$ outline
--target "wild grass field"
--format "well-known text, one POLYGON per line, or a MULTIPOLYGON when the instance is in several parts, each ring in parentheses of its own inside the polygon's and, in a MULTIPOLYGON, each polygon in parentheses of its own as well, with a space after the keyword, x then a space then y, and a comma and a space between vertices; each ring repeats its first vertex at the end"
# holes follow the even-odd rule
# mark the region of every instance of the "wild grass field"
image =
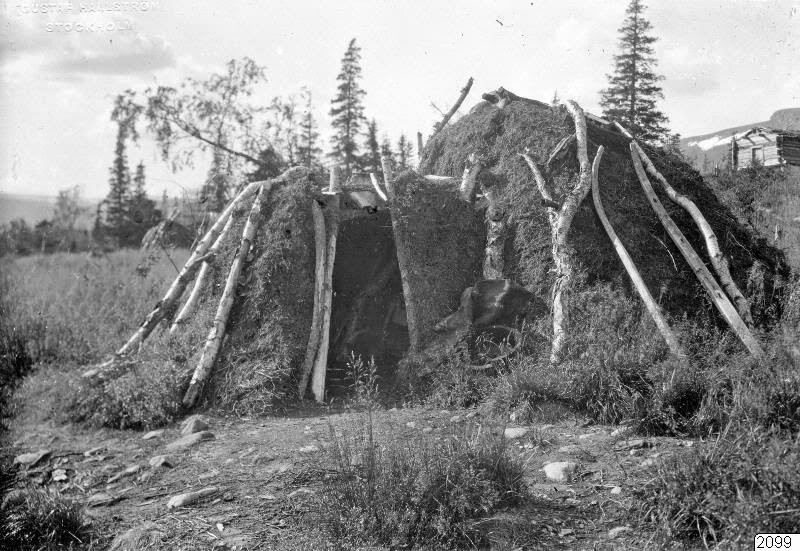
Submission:
MULTIPOLYGON (((334 428, 330 408, 303 412, 310 417, 268 419, 266 426, 251 412, 225 422, 227 435, 205 455, 192 456, 213 472, 228 470, 237 483, 228 509, 248 518, 252 530, 266 510, 242 505, 252 484, 263 481, 269 491, 317 487, 309 503, 285 505, 295 524, 283 534, 251 540, 252 548, 328 547, 355 549, 374 544, 388 548, 582 548, 651 545, 663 548, 746 547, 756 532, 800 532, 800 293, 797 277, 782 284, 782 321, 759 336, 768 352, 761 361, 748 357, 731 336, 703 317, 673 321, 690 358, 684 363, 669 359, 658 333, 639 303, 612 286, 579 280, 569 306, 574 320, 566 359, 556 370, 549 363, 546 320, 523 327, 521 353, 492 374, 460 369, 458 357, 446 358, 436 370, 412 382, 404 399, 403 430, 392 429, 374 370, 362 359, 352 358, 352 407, 372 412, 360 423, 334 428), (584 445, 572 420, 610 432, 615 424, 627 427, 644 441, 694 442, 654 462, 647 475, 633 476, 613 514, 593 512, 607 477, 622 476, 609 455, 616 441, 578 457, 588 473, 594 460, 601 462, 600 479, 573 480, 573 510, 538 497, 537 461, 554 455, 555 431, 561 444, 584 445), (226 462, 233 450, 244 458, 266 433, 301 469, 276 487, 274 453, 265 464, 253 459, 251 468, 226 462), (328 429, 321 465, 298 454, 310 427, 328 429), (531 428, 526 447, 511 445, 503 435, 507 423, 531 428), (609 540, 590 524, 628 527, 631 540, 609 540), (464 422, 468 413, 473 427, 458 434, 439 429, 464 422), (570 518, 570 527, 557 527, 548 517, 570 518), (430 430, 408 433, 416 422, 430 430), (316 527, 306 535, 301 526, 309 521, 316 527), (586 534, 571 541, 575 529, 586 534)), ((185 412, 179 401, 202 335, 155 336, 139 365, 96 385, 81 380, 82 366, 102 360, 126 339, 161 296, 187 255, 185 250, 150 255, 128 249, 99 257, 63 254, 1 259, 0 370, 4 423, 84 427, 74 441, 109 431, 135 448, 142 445, 133 429, 170 428, 185 412)), ((104 547, 117 529, 111 520, 86 525, 81 493, 62 484, 63 496, 45 476, 2 504, 8 522, 0 540, 21 549, 104 547)), ((734 177, 723 186, 741 215, 765 232, 776 219, 800 217, 800 200, 791 179, 762 179, 757 196, 747 196, 745 182, 734 177)), ((174 472, 159 480, 170 491, 193 483, 208 473, 194 467, 182 478, 174 472)), ((161 538, 163 550, 195 535, 177 531, 161 538)), ((784 245, 798 238, 795 225, 782 225, 784 245)), ((121 510, 139 520, 144 510, 131 505, 121 510)), ((785 249, 789 256, 799 254, 793 244, 785 249)), ((2 483, 12 485, 15 479, 6 474, 2 483)))

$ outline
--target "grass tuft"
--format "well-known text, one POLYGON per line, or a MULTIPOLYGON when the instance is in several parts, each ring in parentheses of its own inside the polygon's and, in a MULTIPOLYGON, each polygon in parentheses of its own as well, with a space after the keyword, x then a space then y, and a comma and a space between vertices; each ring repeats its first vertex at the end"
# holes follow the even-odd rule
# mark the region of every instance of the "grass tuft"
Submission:
POLYGON ((90 534, 81 505, 60 495, 60 493, 29 488, 24 490, 16 490, 7 494, 0 507, 3 519, 0 523, 0 542, 4 549, 17 549, 21 551, 49 549, 73 548, 87 543, 90 534))

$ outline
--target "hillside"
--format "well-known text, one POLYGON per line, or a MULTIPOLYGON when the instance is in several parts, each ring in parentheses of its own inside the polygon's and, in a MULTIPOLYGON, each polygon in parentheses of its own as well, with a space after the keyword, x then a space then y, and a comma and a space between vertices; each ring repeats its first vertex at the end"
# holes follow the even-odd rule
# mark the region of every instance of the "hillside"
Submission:
POLYGON ((681 138, 680 145, 682 150, 692 162, 696 169, 703 171, 703 164, 706 159, 708 168, 713 168, 715 164, 722 162, 728 150, 730 143, 730 137, 734 134, 758 126, 781 129, 800 131, 800 108, 786 108, 774 112, 770 118, 766 121, 748 123, 738 126, 715 131, 700 135, 681 138))
MULTIPOLYGON (((7 224, 12 220, 22 218, 30 225, 34 225, 44 219, 52 218, 56 197, 54 196, 31 195, 0 192, 0 225, 7 224)), ((77 229, 91 229, 98 200, 84 199, 82 203, 85 211, 77 222, 77 229)))

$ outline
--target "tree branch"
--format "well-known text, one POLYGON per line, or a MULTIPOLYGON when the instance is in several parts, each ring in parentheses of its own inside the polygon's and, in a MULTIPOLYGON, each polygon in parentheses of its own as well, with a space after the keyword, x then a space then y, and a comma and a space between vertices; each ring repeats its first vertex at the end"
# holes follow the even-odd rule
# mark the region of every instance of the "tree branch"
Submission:
POLYGON ((436 135, 445 126, 460 107, 468 94, 473 84, 473 78, 470 77, 461 92, 456 102, 444 116, 441 122, 440 122, 435 126, 433 135, 436 135))

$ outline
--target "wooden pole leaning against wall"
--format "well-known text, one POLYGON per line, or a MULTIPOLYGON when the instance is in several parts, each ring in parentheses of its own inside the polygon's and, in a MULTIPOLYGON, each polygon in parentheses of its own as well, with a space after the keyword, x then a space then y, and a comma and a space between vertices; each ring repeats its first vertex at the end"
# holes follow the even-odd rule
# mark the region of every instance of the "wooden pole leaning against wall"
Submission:
POLYGON ((327 235, 324 215, 318 201, 314 199, 311 206, 314 225, 315 245, 315 283, 312 322, 306 353, 301 370, 301 375, 298 390, 298 396, 303 399, 308 383, 320 346, 320 339, 322 335, 322 316, 323 292, 325 278, 327 235))
POLYGON ((112 358, 95 369, 89 370, 83 373, 83 377, 88 378, 101 375, 104 370, 112 366, 119 358, 137 350, 155 328, 175 307, 186 287, 194 278, 203 263, 212 261, 212 257, 207 254, 209 248, 223 229, 235 207, 244 199, 259 189, 266 182, 260 181, 250 183, 230 202, 195 248, 177 277, 173 282, 163 298, 158 302, 139 327, 124 345, 116 351, 112 358))
POLYGON ((646 169, 661 185, 670 199, 684 209, 691 217, 703 237, 709 258, 723 288, 734 304, 740 316, 749 327, 753 327, 753 321, 748 301, 734 281, 730 273, 728 261, 720 248, 718 239, 710 224, 694 202, 688 197, 677 192, 655 166, 637 142, 633 140, 632 147, 643 163, 646 169))
MULTIPOLYGON (((204 261, 201 267, 189 296, 170 327, 170 333, 174 334, 186 321, 195 310, 198 303, 211 266, 210 261, 204 261)), ((208 251, 215 258, 231 227, 235 218, 231 215, 217 238, 208 251)))
POLYGON ((262 208, 271 190, 272 182, 268 181, 260 186, 246 222, 244 228, 239 248, 233 260, 213 323, 212 327, 206 340, 199 363, 194 372, 191 381, 183 399, 183 406, 192 408, 197 402, 218 355, 225 332, 230 313, 235 297, 239 279, 241 272, 251 248, 257 229, 260 225, 262 208))
POLYGON ((653 298, 634 263, 607 217, 602 203, 599 191, 599 168, 604 150, 602 144, 598 149, 592 167, 592 196, 596 212, 624 267, 659 331, 666 342, 672 355, 681 359, 685 359, 686 355, 664 317, 660 307, 653 298))
POLYGON ((706 266, 667 212, 654 190, 636 151, 633 141, 630 146, 632 162, 644 193, 665 229, 707 292, 715 306, 731 328, 750 353, 757 358, 763 357, 764 351, 740 316, 735 308, 706 266))
POLYGON ((334 166, 331 170, 330 183, 326 194, 331 195, 326 208, 327 236, 325 251, 325 265, 320 314, 321 318, 321 334, 318 351, 314 364, 311 380, 312 392, 317 402, 323 402, 325 395, 325 386, 330 340, 330 326, 333 291, 332 287, 338 235, 339 217, 340 189, 338 167, 334 166))

